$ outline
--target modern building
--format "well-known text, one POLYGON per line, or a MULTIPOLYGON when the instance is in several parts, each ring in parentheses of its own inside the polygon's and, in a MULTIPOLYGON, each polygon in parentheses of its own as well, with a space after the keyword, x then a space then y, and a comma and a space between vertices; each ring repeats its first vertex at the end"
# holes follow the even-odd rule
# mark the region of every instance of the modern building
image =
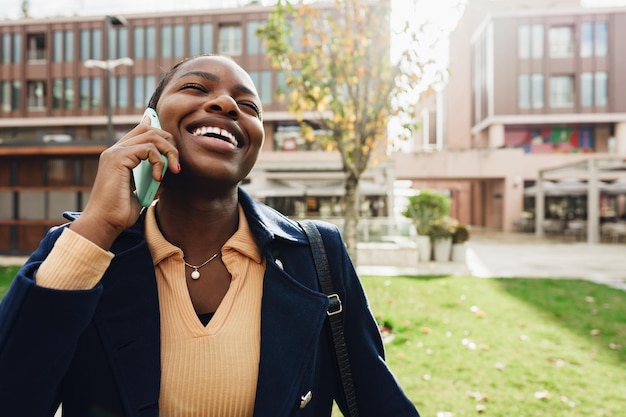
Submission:
MULTIPOLYGON (((101 152, 138 123, 150 96, 163 71, 188 55, 215 53, 231 56, 247 70, 257 85, 263 103, 266 140, 258 163, 245 186, 256 197, 264 200, 289 216, 332 217, 342 215, 343 176, 340 155, 325 152, 298 134, 298 123, 275 96, 276 89, 284 82, 282 74, 272 69, 263 43, 256 35, 257 28, 266 21, 270 7, 252 5, 237 8, 106 17, 67 17, 0 21, 0 253, 25 253, 33 250, 48 228, 63 221, 61 215, 64 210, 81 210, 87 202, 101 152)), ((364 214, 386 216, 391 197, 387 191, 394 180, 384 163, 367 173, 362 189, 364 214)))
MULTIPOLYGON (((598 179, 604 186, 625 177, 626 161, 626 51, 621 44, 625 31, 626 8, 597 9, 581 8, 578 1, 474 0, 470 2, 450 41, 450 77, 444 93, 442 122, 435 124, 444 132, 428 133, 425 137, 443 137, 444 143, 418 152, 395 156, 397 179, 411 180, 414 188, 440 189, 453 197, 452 215, 467 223, 495 230, 513 230, 523 219, 535 216, 536 202, 529 189, 540 177, 556 180, 569 177, 586 182, 589 174, 585 169, 565 170, 556 168, 583 165, 590 159, 598 161, 598 179)), ((544 208, 546 218, 560 218, 566 228, 568 220, 585 218, 588 210, 586 194, 579 193, 575 199, 563 195, 549 199, 544 208)), ((599 218, 603 221, 615 220, 626 212, 623 194, 601 194, 599 218)))

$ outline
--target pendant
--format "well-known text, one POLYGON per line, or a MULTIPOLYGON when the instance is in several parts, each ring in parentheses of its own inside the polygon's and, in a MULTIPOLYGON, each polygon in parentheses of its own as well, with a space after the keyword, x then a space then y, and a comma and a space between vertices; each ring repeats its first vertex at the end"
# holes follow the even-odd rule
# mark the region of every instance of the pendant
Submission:
POLYGON ((196 280, 200 278, 200 274, 197 268, 195 268, 193 272, 191 274, 191 278, 194 280, 196 280))

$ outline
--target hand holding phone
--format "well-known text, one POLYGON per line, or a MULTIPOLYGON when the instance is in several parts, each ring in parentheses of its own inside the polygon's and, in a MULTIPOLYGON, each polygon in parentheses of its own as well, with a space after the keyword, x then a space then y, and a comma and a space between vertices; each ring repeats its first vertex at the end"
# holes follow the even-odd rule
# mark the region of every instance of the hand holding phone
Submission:
MULTIPOLYGON (((142 160, 138 166, 133 169, 133 174, 137 197, 141 206, 145 207, 149 207, 152 203, 155 197, 161 182, 155 180, 152 176, 152 164, 147 160, 142 160)), ((148 117, 150 120, 150 125, 154 127, 161 128, 160 122, 155 110, 149 107, 144 113, 144 117, 148 117)), ((161 177, 165 176, 168 166, 168 161, 166 155, 161 155, 164 163, 161 177)))

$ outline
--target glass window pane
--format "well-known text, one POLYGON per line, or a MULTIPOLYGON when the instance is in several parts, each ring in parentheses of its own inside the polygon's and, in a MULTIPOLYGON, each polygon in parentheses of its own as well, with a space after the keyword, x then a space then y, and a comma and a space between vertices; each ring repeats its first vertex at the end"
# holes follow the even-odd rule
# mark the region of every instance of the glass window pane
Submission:
POLYGON ((202 24, 202 49, 199 53, 208 54, 213 53, 213 25, 209 23, 202 24))
POLYGON ((65 99, 64 108, 66 109, 70 109, 74 108, 74 86, 73 79, 71 78, 66 78, 65 80, 64 91, 64 101, 65 99))
POLYGON ((536 59, 543 58, 544 52, 544 29, 543 25, 535 24, 532 28, 531 51, 532 50, 531 56, 536 59))
POLYGON ((572 54, 572 41, 573 37, 572 32, 572 28, 568 26, 563 26, 561 27, 554 27, 550 28, 549 33, 550 52, 550 56, 554 58, 559 58, 570 57, 572 54))
POLYGON ((520 74, 518 82, 518 104, 519 108, 524 109, 529 108, 530 102, 530 95, 529 76, 526 74, 520 74))
POLYGON ((532 107, 536 109, 544 107, 544 81, 543 74, 533 74, 531 78, 532 86, 532 107))
POLYGON ((53 31, 53 45, 52 58, 53 62, 63 62, 63 31, 53 31))
POLYGON ((9 34, 3 34, 2 37, 2 63, 3 63, 7 64, 11 62, 11 35, 9 34))
POLYGON ((580 54, 581 57, 588 57, 592 56, 593 50, 593 24, 590 22, 585 22, 581 24, 581 31, 580 54))
POLYGON ((89 78, 85 77, 81 77, 79 82, 80 86, 80 108, 83 109, 88 109, 89 107, 90 89, 90 85, 89 78))
POLYGON ((154 58, 156 53, 156 31, 155 27, 147 27, 146 30, 146 58, 154 58))
POLYGON ((133 81, 133 108, 143 108, 144 106, 145 89, 144 82, 144 76, 140 75, 135 75, 133 81))
POLYGON ((72 31, 65 31, 64 38, 64 59, 66 62, 70 62, 74 60, 74 32, 72 31))
POLYGON ((101 49, 102 43, 102 31, 98 29, 96 29, 92 31, 92 46, 91 55, 93 59, 102 59, 101 49))
POLYGON ((585 107, 589 107, 593 105, 593 78, 592 73, 581 73, 581 83, 580 87, 581 89, 580 94, 581 106, 585 107))
POLYGON ((550 103, 552 107, 558 108, 569 107, 573 107, 573 76, 565 75, 559 76, 552 76, 550 80, 550 95, 551 99, 550 103))
POLYGON ((52 109, 62 109, 63 107, 63 79, 54 79, 52 89, 52 109))
POLYGON ((595 56, 606 56, 608 52, 608 22, 597 22, 595 25, 595 56))
POLYGON ((87 30, 81 30, 80 33, 80 61, 84 61, 91 58, 90 55, 90 41, 91 35, 89 31, 87 30))
POLYGON ((90 108, 100 108, 102 89, 102 81, 100 77, 95 77, 91 79, 91 101, 90 108))
POLYGON ((608 103, 608 76, 606 72, 597 72, 595 75, 595 106, 606 106, 608 103))
POLYGON ((133 43, 134 57, 137 59, 143 58, 145 54, 145 49, 144 30, 143 26, 134 28, 133 43))
POLYGON ((22 43, 20 34, 14 34, 13 37, 12 58, 12 62, 15 63, 21 63, 22 59, 21 54, 21 43, 22 43))
POLYGON ((173 39, 173 49, 175 57, 181 57, 185 55, 184 46, 184 26, 179 24, 174 26, 173 39))
POLYGON ((161 28, 161 56, 164 58, 168 58, 172 57, 172 28, 169 24, 161 28))
POLYGON ((118 29, 118 45, 119 57, 127 57, 129 56, 128 51, 128 29, 124 27, 118 29))
POLYGON ((116 103, 118 108, 128 108, 128 76, 121 76, 117 78, 117 99, 116 103))

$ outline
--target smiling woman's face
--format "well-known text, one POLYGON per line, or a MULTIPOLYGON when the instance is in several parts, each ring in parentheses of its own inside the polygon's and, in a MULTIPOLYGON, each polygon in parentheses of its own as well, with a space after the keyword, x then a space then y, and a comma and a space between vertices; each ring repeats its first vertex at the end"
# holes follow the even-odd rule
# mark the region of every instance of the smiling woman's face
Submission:
POLYGON ((264 140, 261 103, 254 85, 248 74, 237 64, 228 58, 213 56, 206 56, 193 59, 182 64, 171 77, 165 86, 156 106, 162 128, 174 136, 181 160, 182 173, 212 180, 225 181, 229 184, 236 184, 246 177, 256 162, 264 140))

